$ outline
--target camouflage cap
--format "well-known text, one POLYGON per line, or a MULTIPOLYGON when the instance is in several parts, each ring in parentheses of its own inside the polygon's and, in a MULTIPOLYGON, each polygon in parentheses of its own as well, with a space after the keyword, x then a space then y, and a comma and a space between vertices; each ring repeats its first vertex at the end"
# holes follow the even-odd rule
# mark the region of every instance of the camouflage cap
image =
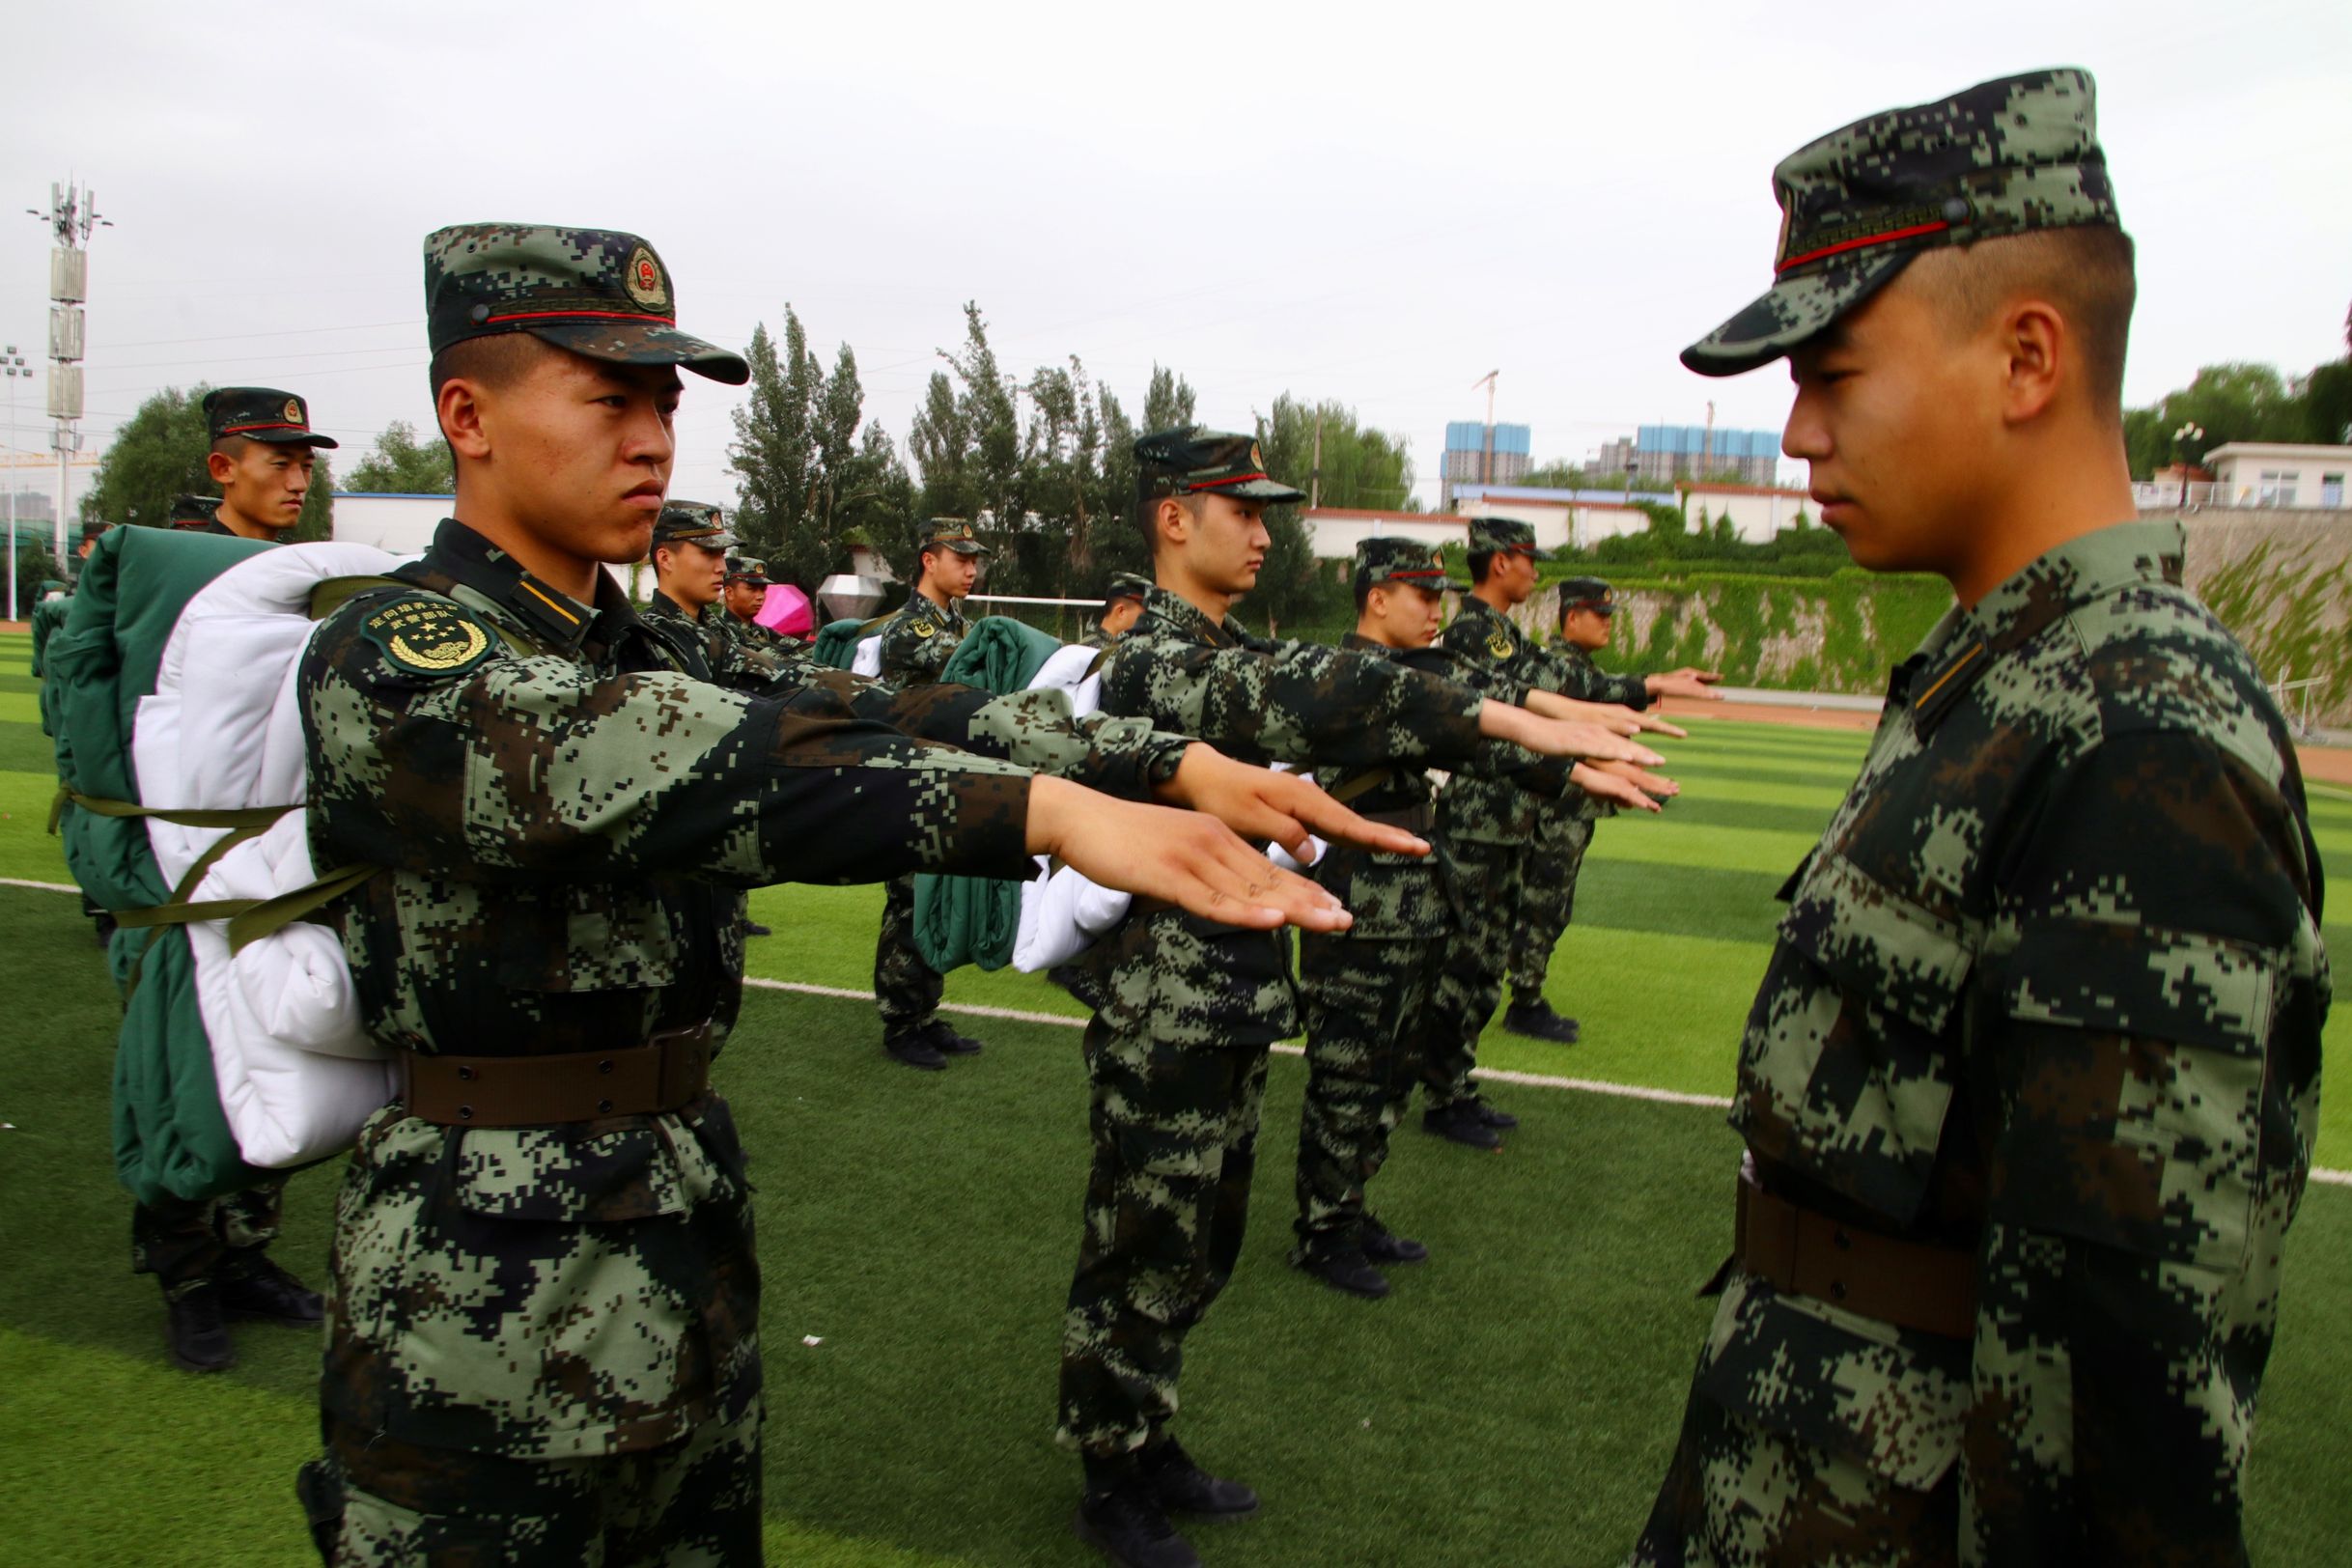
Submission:
POLYGON ((766 574, 766 562, 761 559, 742 556, 731 556, 726 563, 725 581, 731 584, 741 582, 750 586, 766 588, 774 585, 766 574))
POLYGON ((182 493, 174 496, 169 505, 166 521, 172 527, 198 527, 208 525, 214 521, 221 502, 219 497, 182 493))
POLYGON ((725 528, 721 510, 715 505, 687 501, 669 501, 664 504, 654 527, 651 544, 654 547, 672 543, 691 543, 709 550, 721 551, 732 549, 740 541, 725 528))
POLYGON ((1888 283, 1921 250, 2048 229, 2119 223, 2103 154, 2095 138, 2094 83, 2088 71, 2068 68, 2041 70, 1978 85, 1940 102, 1874 114, 1802 148, 1776 167, 1773 185, 1783 214, 1772 289, 1680 355, 1687 368, 1703 375, 1729 376, 1766 364, 1828 326, 1888 283))
POLYGON ((337 448, 339 442, 310 430, 307 406, 299 397, 282 390, 262 387, 233 386, 212 389, 201 400, 210 440, 216 442, 230 435, 275 445, 304 445, 316 448, 337 448))
POLYGON ((1246 434, 1214 431, 1197 425, 1147 434, 1134 441, 1139 503, 1168 496, 1213 492, 1270 503, 1293 502, 1302 498, 1302 492, 1268 477, 1258 441, 1246 434))
POLYGON ((1526 554, 1539 561, 1551 559, 1549 553, 1535 546, 1532 525, 1514 518, 1492 517, 1471 519, 1469 532, 1469 550, 1473 554, 1507 552, 1526 554))
POLYGON ((1604 579, 1587 576, 1577 576, 1564 579, 1558 584, 1558 606, 1562 617, 1575 608, 1588 610, 1607 616, 1614 614, 1615 605, 1611 585, 1604 579))
POLYGON ((979 539, 973 526, 968 520, 960 518, 938 518, 931 519, 918 546, 918 552, 943 548, 960 554, 972 555, 991 553, 990 547, 979 539))
POLYGON ((1467 586, 1450 578, 1442 552, 1421 540, 1401 536, 1378 536, 1361 541, 1355 549, 1354 589, 1359 597, 1373 587, 1397 581, 1435 592, 1467 586))
POLYGON ((426 237, 424 251, 429 344, 434 352, 470 338, 524 331, 574 352, 615 363, 680 365, 726 384, 742 384, 750 376, 743 358, 677 329, 673 279, 651 245, 634 235, 613 231, 519 224, 468 224, 445 228, 426 237))
POLYGON ((1155 584, 1151 577, 1129 572, 1114 572, 1106 580, 1102 597, 1106 606, 1113 602, 1130 599, 1141 602, 1155 584))

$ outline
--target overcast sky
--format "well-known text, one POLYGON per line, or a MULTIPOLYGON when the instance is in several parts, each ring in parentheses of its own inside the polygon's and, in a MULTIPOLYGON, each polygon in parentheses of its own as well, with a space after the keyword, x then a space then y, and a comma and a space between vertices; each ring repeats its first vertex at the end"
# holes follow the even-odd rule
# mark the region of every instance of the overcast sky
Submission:
MULTIPOLYGON (((1499 368, 1498 420, 1530 424, 1536 459, 1575 458, 1645 421, 1778 428, 1788 390, 1779 367, 1722 382, 1689 375, 1674 355, 1766 284, 1777 225, 1768 172, 1782 154, 1859 116, 2041 65, 2088 66, 2124 221, 2140 242, 2142 288, 2126 397, 2145 403, 2217 359, 2268 360, 2293 375, 2340 354, 2352 282, 2352 8, 2338 0, 2185 4, 1758 5, 1061 5, 341 4, 290 13, 84 1, 17 9, 10 20, 0 211, 46 206, 50 181, 79 174, 112 222, 92 243, 86 430, 95 448, 157 386, 247 381, 300 391, 350 459, 393 418, 430 428, 418 241, 444 223, 502 218, 631 229, 652 240, 675 273, 683 327, 733 347, 793 304, 821 352, 854 347, 874 418, 899 439, 967 298, 981 302, 1002 363, 1019 375, 1075 353, 1136 413, 1155 359, 1190 378, 1207 423, 1242 427, 1279 393, 1342 400, 1409 442, 1430 506, 1445 421, 1484 416, 1480 376, 1499 368)), ((21 214, 0 226, 0 337, 44 353, 48 233, 21 214)), ((689 377, 673 494, 723 501, 734 392, 689 377)), ((45 450, 41 378, 20 397, 18 448, 45 450)))

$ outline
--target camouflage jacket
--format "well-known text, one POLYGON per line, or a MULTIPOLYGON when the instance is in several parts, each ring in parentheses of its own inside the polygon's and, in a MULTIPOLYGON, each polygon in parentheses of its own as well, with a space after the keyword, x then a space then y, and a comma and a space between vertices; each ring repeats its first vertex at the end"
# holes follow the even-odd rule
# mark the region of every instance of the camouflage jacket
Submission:
POLYGON ((880 630, 880 664, 882 679, 903 686, 936 682, 969 628, 957 603, 942 608, 918 592, 910 592, 909 602, 887 619, 880 630))
MULTIPOLYGON (((1356 918, 1345 938, 1386 940, 1437 938, 1454 928, 1455 915, 1443 887, 1442 849, 1426 857, 1391 854, 1336 842, 1329 845, 1309 875, 1337 897, 1356 918)), ((1315 771, 1316 782, 1327 790, 1348 792, 1347 804, 1363 815, 1386 820, 1402 820, 1427 836, 1434 836, 1434 785, 1424 762, 1395 759, 1369 770, 1326 767, 1315 771)), ((1412 656, 1352 632, 1340 642, 1341 650, 1411 663, 1412 656)))
POLYGON ((2282 1242, 2310 1166, 2329 976, 2319 932, 2322 878, 2290 738, 2251 659, 2180 583, 2185 533, 2170 522, 2114 526, 2049 552, 1965 612, 1954 609, 1893 675, 1885 714, 1856 783, 1783 894, 1789 905, 1743 1039, 1733 1117, 1768 1188, 1849 1223, 1973 1250, 1980 1271, 1974 1343, 1895 1328, 1734 1274, 1701 1360, 1699 1388, 1745 1419, 1859 1460, 1897 1484, 1923 1488, 1962 1464, 1964 1561, 1985 1563, 2113 1560, 2242 1561, 2240 1468, 2275 1319, 2282 1242))
POLYGON ((1547 664, 1548 676, 1536 683, 1542 688, 1555 691, 1567 697, 1589 702, 1618 704, 1639 712, 1647 709, 1653 700, 1642 676, 1606 672, 1597 665, 1589 652, 1572 643, 1562 640, 1540 646, 1537 651, 1547 664))
MULTIPOLYGON (((1473 595, 1465 595, 1459 612, 1443 630, 1437 645, 1481 680, 1506 682, 1520 693, 1530 687, 1543 687, 1551 666, 1540 649, 1508 617, 1473 595)), ((1456 771, 1440 794, 1443 830, 1449 840, 1514 845, 1526 844, 1535 829, 1538 808, 1534 796, 1496 769, 1456 771)))
MULTIPOLYGON (((1403 758, 1458 759, 1477 752, 1479 695, 1390 660, 1315 644, 1253 638, 1229 617, 1218 625, 1178 596, 1154 587, 1140 618, 1111 650, 1101 670, 1104 712, 1146 718, 1159 728, 1193 735, 1245 761, 1357 770, 1403 758)), ((1099 1015, 1108 1028, 1182 1044, 1231 1047, 1266 1044, 1297 1033, 1295 996, 1280 935, 1238 930, 1176 910, 1137 910, 1085 954, 1099 1015)))
MULTIPOLYGON (((721 1041, 740 1004, 742 940, 731 917, 738 889, 767 882, 866 882, 918 869, 1023 876, 1027 773, 1010 763, 925 744, 854 715, 828 688, 760 700, 692 679, 608 581, 586 606, 530 576, 479 535, 451 520, 399 587, 363 593, 322 624, 298 669, 308 756, 311 847, 320 870, 369 862, 387 868, 332 908, 369 1034, 396 1050, 506 1056, 633 1048, 656 1030, 707 1023, 721 1041)), ((388 1106, 363 1129, 337 1212, 336 1280, 322 1398, 336 1418, 420 1444, 542 1458, 629 1450, 670 1442, 715 1413, 741 1413, 757 1394, 756 1305, 741 1153, 724 1102, 709 1094, 677 1113, 521 1130, 447 1130, 388 1106)))

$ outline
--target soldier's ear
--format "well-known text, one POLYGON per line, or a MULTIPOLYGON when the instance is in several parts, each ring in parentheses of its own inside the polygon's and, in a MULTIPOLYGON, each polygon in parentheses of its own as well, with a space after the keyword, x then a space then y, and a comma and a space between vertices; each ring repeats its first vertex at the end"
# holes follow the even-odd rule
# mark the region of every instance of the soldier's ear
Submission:
POLYGON ((1176 544, 1188 542, 1192 518, 1192 511, 1179 497, 1161 497, 1155 508, 1156 531, 1161 538, 1176 544))
POLYGON ((211 481, 216 485, 225 486, 235 474, 238 462, 226 452, 214 450, 207 455, 207 471, 211 481))

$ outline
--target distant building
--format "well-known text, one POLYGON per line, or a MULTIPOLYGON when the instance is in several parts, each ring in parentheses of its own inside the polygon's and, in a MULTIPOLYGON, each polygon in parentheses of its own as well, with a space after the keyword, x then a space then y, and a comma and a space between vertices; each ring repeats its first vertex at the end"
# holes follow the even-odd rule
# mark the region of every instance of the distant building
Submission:
POLYGON ((1605 539, 1648 529, 1651 518, 1636 502, 1674 504, 1671 494, 1636 491, 1629 497, 1622 490, 1573 490, 1534 487, 1465 486, 1458 494, 1456 506, 1465 518, 1508 518, 1530 525, 1538 548, 1589 547, 1605 539))
POLYGON ((1642 425, 1635 436, 1605 443, 1592 458, 1589 470, 1597 474, 1622 474, 1630 464, 1638 484, 1665 486, 1678 480, 1712 481, 1721 476, 1737 476, 1723 482, 1771 487, 1776 484, 1781 435, 1778 432, 1744 431, 1699 426, 1642 425))
POLYGON ((1702 512, 1711 525, 1719 518, 1729 518, 1735 534, 1743 543, 1769 544, 1780 531, 1804 525, 1819 527, 1821 523, 1807 491, 1765 486, 1693 483, 1680 487, 1685 523, 1695 531, 1702 512))
POLYGON ((1305 509, 1302 514, 1312 554, 1323 561, 1351 557, 1358 544, 1371 537, 1406 536, 1424 541, 1432 550, 1468 542, 1468 519, 1461 516, 1440 513, 1414 513, 1380 510, 1326 507, 1305 509))
MULTIPOLYGON (((2203 462, 2214 474, 2211 492, 2204 505, 2337 510, 2347 508, 2347 477, 2352 475, 2352 446, 2231 442, 2205 453, 2203 462)), ((2189 486, 2191 502, 2198 500, 2195 486, 2189 486)))
POLYGON ((1512 484, 1525 477, 1530 465, 1530 427, 1524 425, 1487 425, 1480 422, 1448 422, 1441 470, 1440 512, 1451 510, 1456 486, 1463 484, 1512 484))

